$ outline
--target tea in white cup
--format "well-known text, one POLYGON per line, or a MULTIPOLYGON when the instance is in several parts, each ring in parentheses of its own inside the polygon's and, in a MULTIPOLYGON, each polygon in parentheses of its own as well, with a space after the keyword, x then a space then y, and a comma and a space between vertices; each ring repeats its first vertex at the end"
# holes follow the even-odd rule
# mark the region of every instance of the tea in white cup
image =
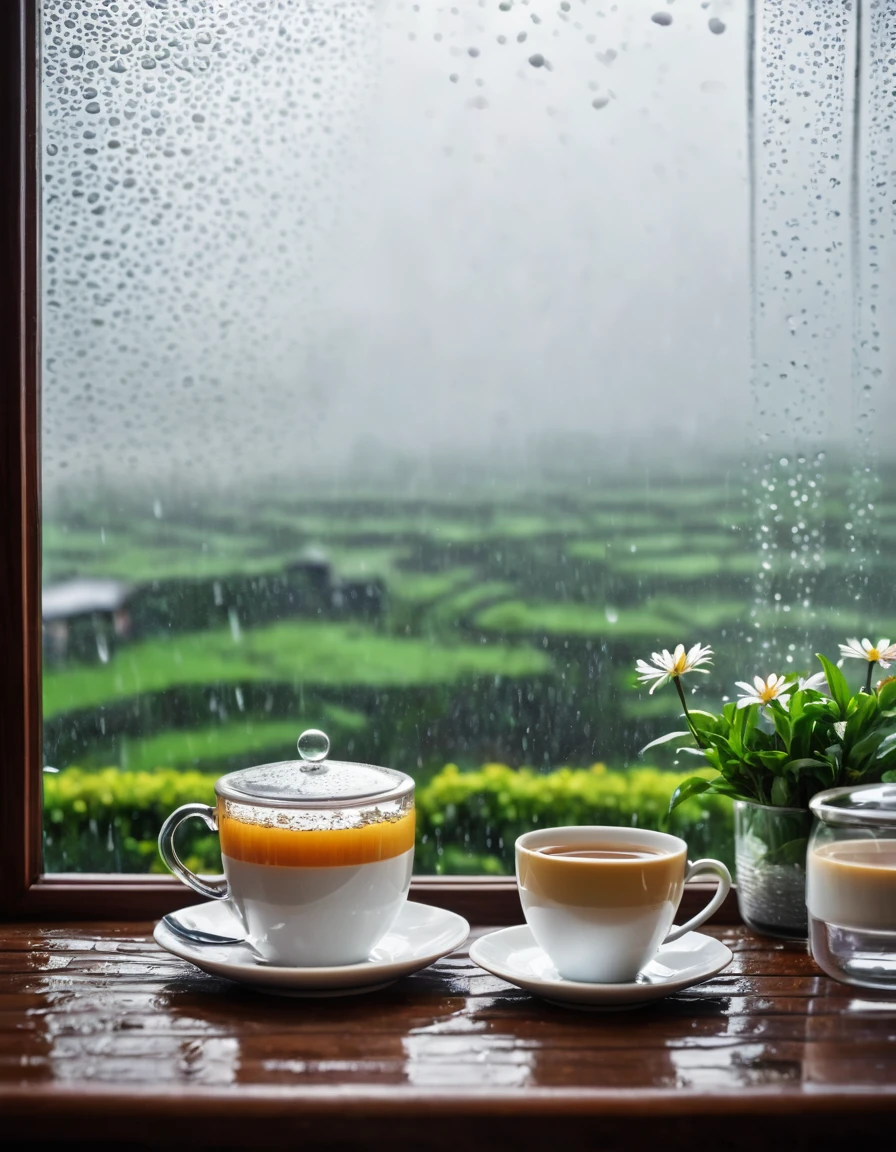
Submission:
POLYGON ((670 942, 703 924, 724 901, 732 881, 726 865, 714 860, 687 861, 687 844, 677 837, 649 830, 599 826, 542 829, 522 835, 516 842, 516 870, 522 908, 535 940, 565 979, 590 983, 623 983, 633 981, 665 942, 670 942), (687 878, 700 872, 716 872, 721 883, 706 908, 682 927, 671 929, 687 878))

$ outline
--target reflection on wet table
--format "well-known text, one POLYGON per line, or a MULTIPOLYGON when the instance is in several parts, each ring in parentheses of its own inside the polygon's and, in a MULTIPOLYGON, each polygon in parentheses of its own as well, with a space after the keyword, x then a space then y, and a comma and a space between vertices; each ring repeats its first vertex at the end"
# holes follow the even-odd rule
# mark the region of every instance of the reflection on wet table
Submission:
POLYGON ((468 945, 425 970, 377 993, 341 999, 310 1001, 262 995, 212 977, 163 952, 152 942, 149 924, 0 927, 0 1110, 40 1128, 43 1116, 76 1107, 77 1094, 91 1099, 95 1117, 112 1100, 139 1111, 142 1101, 205 1099, 210 1090, 225 1110, 266 1099, 322 1119, 362 1100, 384 1113, 442 1099, 462 1111, 570 1108, 579 1113, 640 1109, 702 1112, 710 1101, 737 1101, 741 1111, 796 1110, 806 1117, 814 1111, 860 1113, 863 1099, 878 1112, 896 1107, 896 1000, 860 994, 821 975, 802 944, 757 938, 742 926, 712 929, 735 953, 731 967, 705 983, 638 1010, 592 1014, 552 1006, 483 972, 469 960, 468 945))

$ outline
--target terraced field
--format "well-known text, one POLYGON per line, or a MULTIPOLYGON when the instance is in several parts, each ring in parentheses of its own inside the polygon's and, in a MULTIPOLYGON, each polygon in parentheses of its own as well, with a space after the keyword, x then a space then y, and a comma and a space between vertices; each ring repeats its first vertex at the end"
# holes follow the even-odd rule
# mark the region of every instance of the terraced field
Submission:
MULTIPOLYGON (((638 749, 670 725, 677 711, 674 691, 650 697, 634 685, 634 659, 679 641, 711 643, 719 653, 712 674, 693 686, 710 705, 734 691, 733 682, 759 672, 810 668, 815 650, 832 651, 846 635, 896 633, 896 604, 887 570, 887 542, 896 539, 896 499, 877 501, 874 548, 862 556, 862 579, 845 519, 847 478, 833 479, 812 514, 824 530, 809 554, 795 552, 782 527, 763 533, 755 507, 727 483, 679 482, 645 488, 557 489, 450 500, 353 497, 248 502, 240 511, 82 507, 50 519, 44 534, 44 584, 85 577, 114 578, 129 585, 133 634, 109 646, 107 630, 97 622, 97 650, 46 658, 44 684, 45 762, 53 767, 221 771, 265 759, 290 757, 298 731, 310 724, 328 729, 336 756, 387 762, 426 782, 448 762, 467 770, 491 762, 545 769, 602 762, 621 770, 638 763, 638 749), (310 562, 323 582, 312 596, 302 578, 310 562)), ((884 494, 896 492, 892 477, 883 477, 884 494)))

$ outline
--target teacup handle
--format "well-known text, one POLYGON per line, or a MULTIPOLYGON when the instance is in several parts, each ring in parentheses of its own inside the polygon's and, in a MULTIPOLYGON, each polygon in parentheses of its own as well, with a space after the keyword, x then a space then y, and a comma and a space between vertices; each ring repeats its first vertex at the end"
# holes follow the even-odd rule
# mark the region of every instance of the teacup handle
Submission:
POLYGON ((160 854, 165 864, 183 882, 205 897, 212 899, 225 899, 229 893, 227 881, 223 878, 209 881, 205 881, 186 867, 178 857, 174 844, 174 837, 177 830, 184 821, 192 817, 199 817, 211 831, 218 831, 216 808, 198 803, 189 803, 175 810, 165 821, 159 834, 158 845, 160 854))
POLYGON ((719 878, 719 883, 715 894, 706 907, 682 926, 673 927, 662 943, 671 943, 687 933, 694 930, 707 921, 722 904, 730 891, 732 881, 729 871, 722 862, 711 859, 702 859, 688 864, 685 876, 685 884, 693 875, 707 871, 715 873, 719 878))

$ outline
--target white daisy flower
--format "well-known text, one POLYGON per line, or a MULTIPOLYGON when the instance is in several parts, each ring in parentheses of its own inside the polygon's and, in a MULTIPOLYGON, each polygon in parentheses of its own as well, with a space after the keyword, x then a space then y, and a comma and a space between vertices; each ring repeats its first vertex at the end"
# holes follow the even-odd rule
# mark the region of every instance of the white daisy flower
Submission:
POLYGON ((829 696, 830 692, 825 673, 822 671, 816 673, 809 677, 805 678, 799 678, 798 683, 799 690, 809 689, 829 696))
POLYGON ((673 679, 677 679, 691 671, 698 671, 707 675, 709 670, 699 666, 711 662, 712 650, 710 646, 703 646, 697 643, 686 652, 683 644, 679 644, 671 655, 668 650, 652 653, 652 664, 639 659, 635 665, 639 680, 643 683, 655 681, 650 689, 650 694, 673 679))
POLYGON ((896 661, 896 644, 891 644, 888 638, 879 640, 876 646, 872 645, 868 639, 864 638, 860 643, 858 639, 854 638, 845 643, 840 645, 841 655, 846 658, 853 658, 866 660, 870 663, 877 663, 883 668, 888 668, 892 662, 896 661))
POLYGON ((766 705, 777 699, 785 708, 789 699, 790 692, 783 689, 792 687, 792 682, 788 682, 786 677, 772 674, 766 679, 756 675, 752 684, 748 682, 737 682, 737 687, 743 689, 746 694, 739 697, 737 704, 738 709, 754 704, 766 705))

